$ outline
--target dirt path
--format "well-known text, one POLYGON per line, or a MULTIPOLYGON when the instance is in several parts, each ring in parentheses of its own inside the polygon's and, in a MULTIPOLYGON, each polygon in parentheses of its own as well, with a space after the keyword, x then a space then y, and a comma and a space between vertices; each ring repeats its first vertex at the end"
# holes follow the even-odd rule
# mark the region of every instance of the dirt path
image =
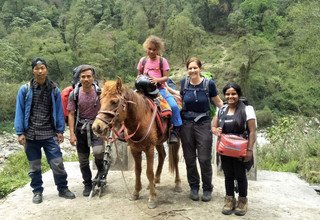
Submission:
MULTIPOLYGON (((188 197, 188 186, 186 181, 185 166, 182 161, 179 165, 181 170, 183 193, 175 193, 173 190, 173 176, 167 172, 167 162, 162 179, 161 184, 157 187, 158 203, 158 207, 152 210, 148 209, 146 204, 148 193, 146 189, 147 182, 144 168, 142 178, 143 188, 140 199, 133 202, 128 199, 129 195, 128 190, 132 191, 134 182, 134 175, 133 171, 124 171, 125 182, 120 171, 110 171, 108 177, 108 183, 105 194, 100 199, 95 197, 90 200, 81 196, 82 190, 81 178, 77 162, 65 163, 69 178, 69 188, 76 193, 77 198, 73 200, 66 200, 58 197, 57 192, 53 184, 52 175, 50 171, 43 175, 45 191, 43 203, 36 205, 31 202, 32 194, 29 185, 19 189, 12 193, 5 199, 0 201, 0 219, 91 219, 152 219, 196 219, 241 219, 234 215, 228 216, 224 216, 220 211, 223 205, 224 189, 222 176, 214 176, 213 181, 215 187, 212 201, 207 203, 191 201, 188 197)), ((320 196, 306 183, 299 179, 296 175, 289 173, 285 173, 262 171, 258 171, 258 181, 249 181, 249 212, 242 219, 320 219, 320 196)))

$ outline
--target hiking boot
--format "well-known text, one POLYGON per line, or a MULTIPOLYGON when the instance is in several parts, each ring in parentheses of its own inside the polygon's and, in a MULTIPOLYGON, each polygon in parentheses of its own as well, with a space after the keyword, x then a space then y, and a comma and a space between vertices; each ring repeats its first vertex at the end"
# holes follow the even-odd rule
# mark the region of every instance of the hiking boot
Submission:
POLYGON ((60 191, 59 192, 59 197, 62 197, 68 199, 73 199, 75 198, 75 194, 73 193, 68 189, 64 189, 60 191))
POLYGON ((92 185, 86 185, 84 186, 83 195, 84 197, 88 197, 89 196, 92 189, 92 185))
POLYGON ((235 215, 242 216, 246 214, 248 206, 248 201, 246 197, 240 197, 239 195, 238 199, 237 206, 235 210, 235 215))
POLYGON ((232 213, 235 208, 236 204, 236 199, 232 196, 226 196, 225 199, 225 203, 223 207, 222 212, 224 215, 228 215, 232 214, 232 213))
POLYGON ((169 144, 172 144, 180 142, 179 141, 179 139, 175 132, 171 132, 169 140, 169 144))
POLYGON ((198 201, 199 200, 199 196, 198 191, 197 189, 191 189, 189 197, 191 199, 194 201, 198 201))
POLYGON ((32 201, 33 203, 38 204, 42 202, 42 193, 40 192, 34 192, 34 195, 32 201))
POLYGON ((211 194, 213 193, 210 191, 204 191, 203 193, 202 200, 203 202, 207 202, 211 201, 212 197, 211 194))

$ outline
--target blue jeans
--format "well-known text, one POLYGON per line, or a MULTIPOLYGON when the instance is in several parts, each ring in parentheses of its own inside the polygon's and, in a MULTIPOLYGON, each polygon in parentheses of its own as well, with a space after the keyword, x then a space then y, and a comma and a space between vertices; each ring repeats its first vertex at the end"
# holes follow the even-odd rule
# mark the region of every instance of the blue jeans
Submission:
POLYGON ((27 140, 25 150, 26 155, 28 159, 30 167, 29 175, 31 180, 30 186, 33 188, 33 192, 43 192, 42 184, 43 184, 42 178, 41 163, 42 154, 41 149, 43 147, 47 160, 49 165, 52 170, 55 184, 59 192, 67 188, 67 174, 65 170, 62 158, 62 154, 59 146, 57 142, 56 137, 53 137, 48 139, 42 140, 27 140))
POLYGON ((182 125, 182 120, 180 114, 180 110, 173 96, 168 92, 164 89, 159 89, 161 94, 163 98, 165 98, 169 105, 170 105, 172 112, 171 122, 173 125, 173 126, 177 127, 182 125))

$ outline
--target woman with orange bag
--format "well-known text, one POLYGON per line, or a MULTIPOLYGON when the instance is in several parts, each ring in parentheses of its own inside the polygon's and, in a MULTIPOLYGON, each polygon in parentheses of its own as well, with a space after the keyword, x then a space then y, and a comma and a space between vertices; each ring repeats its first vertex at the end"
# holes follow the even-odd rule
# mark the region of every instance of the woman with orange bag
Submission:
POLYGON ((244 158, 238 158, 221 155, 221 164, 225 177, 225 188, 226 192, 225 203, 222 210, 222 214, 229 215, 234 212, 237 215, 242 216, 246 214, 248 205, 247 195, 248 183, 246 173, 246 171, 250 169, 253 164, 253 148, 256 138, 256 119, 255 112, 252 106, 244 104, 240 99, 242 92, 240 86, 235 83, 228 83, 223 89, 223 93, 227 102, 227 104, 220 109, 218 115, 213 118, 212 131, 216 136, 220 136, 222 134, 235 134, 241 136, 243 136, 248 139, 247 153, 244 158), (236 201, 234 193, 234 180, 237 180, 238 184, 239 194, 238 201, 236 201), (223 113, 220 111, 226 111, 223 113))

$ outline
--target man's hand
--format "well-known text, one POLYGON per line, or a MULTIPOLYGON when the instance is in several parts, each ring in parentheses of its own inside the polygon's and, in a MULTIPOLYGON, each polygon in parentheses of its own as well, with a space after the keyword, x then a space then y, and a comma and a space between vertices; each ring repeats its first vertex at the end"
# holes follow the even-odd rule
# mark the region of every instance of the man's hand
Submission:
POLYGON ((26 142, 26 139, 24 134, 20 134, 22 135, 18 135, 17 139, 20 145, 21 145, 25 146, 26 142))
POLYGON ((64 141, 64 137, 62 133, 57 133, 57 139, 59 144, 63 143, 64 141))
POLYGON ((75 134, 74 133, 70 133, 70 141, 71 145, 76 146, 77 139, 75 134))

